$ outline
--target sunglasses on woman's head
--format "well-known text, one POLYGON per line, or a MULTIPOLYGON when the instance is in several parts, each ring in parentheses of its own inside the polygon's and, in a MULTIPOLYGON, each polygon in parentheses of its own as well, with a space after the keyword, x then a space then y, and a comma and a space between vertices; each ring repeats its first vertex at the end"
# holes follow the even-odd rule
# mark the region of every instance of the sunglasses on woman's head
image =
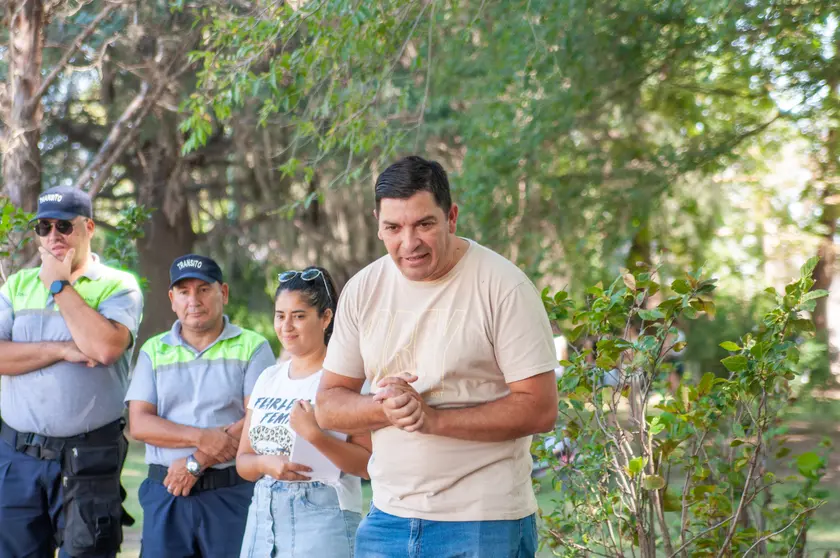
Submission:
MULTIPOLYGON (((49 235, 53 226, 52 222, 45 220, 39 220, 34 226, 33 228, 36 234, 41 237, 45 237, 49 235)), ((65 220, 56 220, 54 225, 58 233, 66 236, 71 234, 74 230, 74 226, 72 222, 65 220)))
POLYGON ((290 281, 299 275, 302 280, 309 282, 315 280, 320 276, 324 284, 330 303, 332 303, 332 298, 330 293, 330 289, 322 272, 318 269, 309 269, 304 271, 290 270, 279 274, 278 279, 281 284, 290 281))

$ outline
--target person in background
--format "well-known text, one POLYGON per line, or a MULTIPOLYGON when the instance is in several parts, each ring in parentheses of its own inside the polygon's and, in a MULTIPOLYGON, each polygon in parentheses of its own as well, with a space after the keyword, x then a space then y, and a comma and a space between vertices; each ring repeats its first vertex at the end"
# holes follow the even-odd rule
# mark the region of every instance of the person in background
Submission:
POLYGON ((89 195, 73 187, 57 187, 40 194, 34 226, 40 245, 41 266, 13 274, 0 288, 0 407, 3 413, 0 428, 0 558, 53 557, 58 545, 60 557, 77 556, 92 558, 115 556, 122 542, 122 525, 134 523, 121 507, 125 494, 119 482, 128 444, 124 436, 123 402, 134 345, 142 314, 143 298, 136 278, 129 273, 104 265, 90 247, 96 229, 89 195))
POLYGON ((152 558, 214 557, 227 558, 238 554, 245 528, 248 507, 253 491, 253 484, 237 475, 234 462, 248 399, 260 373, 275 362, 274 355, 266 339, 256 333, 234 325, 223 313, 229 290, 219 266, 211 258, 190 254, 176 259, 171 266, 169 299, 177 319, 170 330, 147 341, 141 349, 126 399, 129 405, 130 432, 133 437, 146 443, 146 461, 149 465, 148 478, 140 485, 139 498, 144 514, 141 555, 152 558))
POLYGON ((319 426, 312 407, 323 372, 322 365, 333 328, 337 297, 334 285, 326 270, 318 267, 310 267, 301 271, 287 271, 279 276, 280 283, 275 296, 275 330, 290 358, 266 370, 258 380, 250 400, 237 458, 237 469, 242 477, 257 482, 248 517, 240 558, 287 557, 349 558, 353 556, 355 532, 361 518, 362 498, 360 477, 367 477, 367 465, 370 455, 370 434, 353 435, 346 440, 332 436, 319 426), (318 450, 341 471, 338 481, 328 484, 309 476, 310 467, 290 461, 293 449, 301 438, 318 450))

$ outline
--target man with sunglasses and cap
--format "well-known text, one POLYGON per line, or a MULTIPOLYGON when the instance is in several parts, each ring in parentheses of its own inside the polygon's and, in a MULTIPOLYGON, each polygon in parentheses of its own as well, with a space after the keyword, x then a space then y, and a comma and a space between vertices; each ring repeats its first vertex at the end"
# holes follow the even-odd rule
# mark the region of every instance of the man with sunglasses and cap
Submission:
POLYGON ((122 525, 134 521, 121 509, 124 492, 119 483, 128 444, 123 434, 123 399, 128 382, 128 371, 142 311, 142 295, 134 275, 103 265, 91 249, 91 239, 95 231, 91 199, 85 192, 71 187, 57 187, 41 193, 33 226, 40 244, 41 266, 13 274, 0 288, 0 481, 0 557, 53 557, 58 546, 62 557, 115 557, 122 540, 122 525))
POLYGON ((205 558, 238 556, 254 485, 238 476, 234 465, 249 396, 261 372, 276 361, 267 339, 258 334, 232 324, 223 312, 230 291, 215 260, 199 255, 189 254, 176 259, 171 266, 169 300, 177 318, 171 330, 151 338, 141 348, 126 398, 129 406, 129 427, 133 437, 146 443, 146 461, 149 466, 148 477, 139 488, 139 499, 144 512, 142 555, 158 558, 192 556, 205 558))

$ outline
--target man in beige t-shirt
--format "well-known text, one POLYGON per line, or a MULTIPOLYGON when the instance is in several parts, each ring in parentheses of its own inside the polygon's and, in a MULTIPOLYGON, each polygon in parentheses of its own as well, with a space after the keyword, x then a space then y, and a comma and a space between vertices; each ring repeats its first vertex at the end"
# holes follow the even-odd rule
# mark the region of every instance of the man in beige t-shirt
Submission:
POLYGON ((329 345, 316 406, 317 419, 323 428, 352 432, 373 431, 373 452, 369 466, 374 502, 357 535, 357 557, 444 558, 452 556, 491 558, 535 556, 537 504, 531 486, 531 434, 553 430, 557 414, 557 393, 554 372, 557 362, 551 329, 539 295, 527 276, 507 259, 472 241, 455 235, 459 207, 452 203, 446 173, 438 163, 411 156, 391 165, 376 179, 375 194, 379 235, 389 254, 366 267, 348 282, 339 300, 334 336, 329 345), (365 380, 369 381, 373 395, 359 395, 365 380))

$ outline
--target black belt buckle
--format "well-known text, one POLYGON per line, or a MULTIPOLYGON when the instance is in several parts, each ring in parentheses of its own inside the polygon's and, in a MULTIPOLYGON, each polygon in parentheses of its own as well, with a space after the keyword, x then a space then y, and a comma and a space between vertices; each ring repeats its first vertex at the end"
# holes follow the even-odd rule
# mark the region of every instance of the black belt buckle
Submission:
POLYGON ((32 445, 26 446, 26 445, 17 451, 40 460, 56 460, 60 458, 60 452, 38 445, 32 445))

